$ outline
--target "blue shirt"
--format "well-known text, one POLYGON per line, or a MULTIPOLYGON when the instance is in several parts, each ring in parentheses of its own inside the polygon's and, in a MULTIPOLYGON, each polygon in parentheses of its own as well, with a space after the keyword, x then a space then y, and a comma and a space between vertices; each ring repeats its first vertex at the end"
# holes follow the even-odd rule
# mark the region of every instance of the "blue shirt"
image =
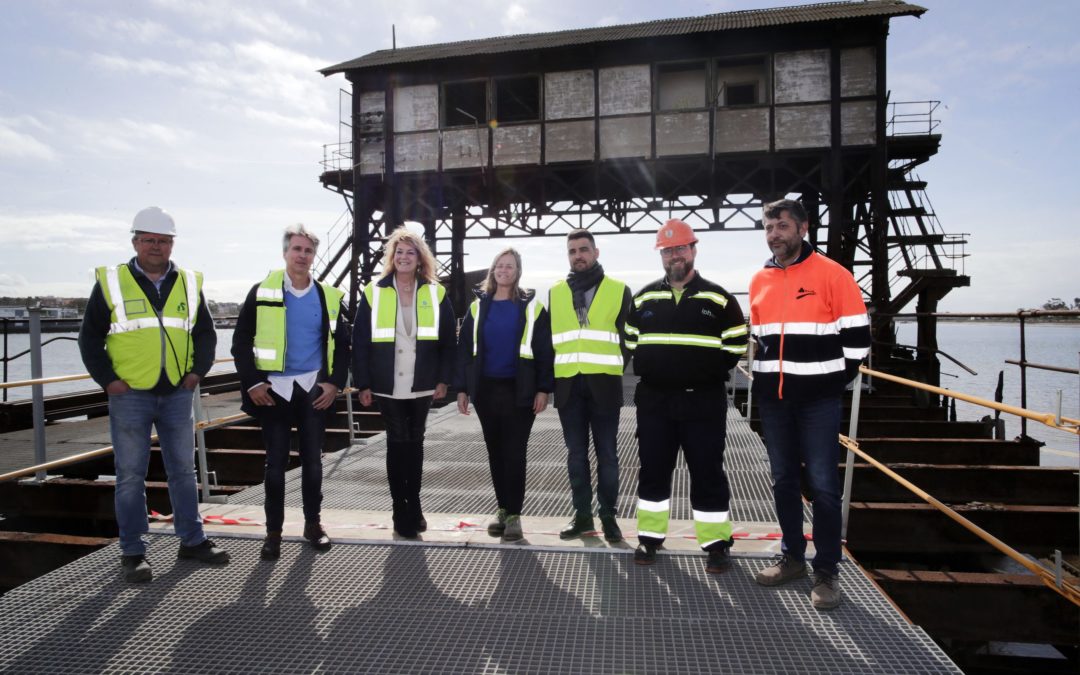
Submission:
POLYGON ((519 337, 518 333, 521 310, 517 303, 512 300, 492 300, 489 305, 482 328, 483 334, 483 376, 495 378, 514 378, 516 374, 519 350, 519 337))
POLYGON ((308 292, 299 297, 287 291, 284 296, 286 323, 286 347, 284 369, 284 375, 298 375, 318 371, 322 365, 322 310, 319 294, 315 292, 308 292))

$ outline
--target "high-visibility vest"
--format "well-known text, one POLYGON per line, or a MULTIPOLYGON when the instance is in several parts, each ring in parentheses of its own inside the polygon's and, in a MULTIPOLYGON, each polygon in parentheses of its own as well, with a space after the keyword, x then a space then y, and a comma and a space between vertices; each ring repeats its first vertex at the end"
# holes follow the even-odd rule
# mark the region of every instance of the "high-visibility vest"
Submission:
POLYGON ((135 390, 150 390, 157 384, 163 369, 171 385, 177 385, 183 376, 192 369, 194 361, 194 348, 191 331, 196 319, 203 278, 202 273, 176 268, 178 276, 159 316, 149 299, 133 276, 127 264, 97 268, 95 274, 110 312, 110 325, 105 341, 106 350, 118 377, 135 390))
MULTIPOLYGON (((371 309, 371 339, 373 343, 391 343, 395 342, 397 301, 397 290, 392 286, 382 287, 373 282, 364 289, 364 294, 371 309)), ((420 284, 416 292, 416 340, 437 340, 440 317, 440 305, 445 296, 445 290, 440 284, 420 284)))
MULTIPOLYGON (((260 370, 271 372, 280 372, 284 371, 285 353, 287 347, 286 330, 286 312, 284 298, 284 270, 277 270, 270 273, 257 289, 256 302, 256 328, 253 345, 256 367, 260 370)), ((330 328, 327 333, 326 357, 328 375, 333 375, 334 330, 341 308, 343 292, 328 284, 318 282, 323 291, 323 307, 329 318, 330 328)))
MULTIPOLYGON (((519 349, 519 357, 527 359, 533 359, 532 338, 535 322, 543 310, 543 305, 534 296, 527 304, 525 308, 526 326, 523 332, 519 349)), ((479 312, 480 300, 476 299, 471 304, 469 310, 473 320, 472 341, 472 352, 474 359, 477 355, 478 351, 479 312)))
POLYGON ((605 374, 622 376, 623 360, 619 335, 616 324, 625 291, 625 284, 605 276, 598 287, 587 314, 588 326, 581 327, 573 304, 572 291, 564 279, 551 288, 551 308, 552 338, 555 354, 554 374, 556 378, 568 378, 580 374, 605 374))

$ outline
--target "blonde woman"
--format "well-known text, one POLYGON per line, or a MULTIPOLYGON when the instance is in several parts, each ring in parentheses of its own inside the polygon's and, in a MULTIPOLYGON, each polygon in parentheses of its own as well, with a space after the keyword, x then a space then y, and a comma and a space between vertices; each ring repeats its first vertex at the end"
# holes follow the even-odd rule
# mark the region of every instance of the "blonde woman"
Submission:
POLYGON ((476 408, 486 443, 497 505, 496 516, 487 528, 490 535, 502 537, 503 541, 517 541, 523 537, 521 517, 525 493, 527 444, 535 416, 545 409, 554 386, 554 356, 549 315, 533 290, 519 288, 522 269, 520 254, 511 247, 497 255, 463 322, 459 337, 458 364, 454 381, 459 412, 468 415, 470 397, 476 408))
POLYGON ((454 313, 445 289, 437 282, 434 256, 423 239, 401 225, 386 242, 381 277, 366 287, 360 297, 354 322, 353 345, 353 377, 363 406, 375 403, 383 417, 387 432, 386 467, 393 507, 393 528, 400 537, 414 538, 427 527, 420 501, 423 464, 423 446, 426 418, 433 399, 444 399, 451 377, 456 346, 454 313))

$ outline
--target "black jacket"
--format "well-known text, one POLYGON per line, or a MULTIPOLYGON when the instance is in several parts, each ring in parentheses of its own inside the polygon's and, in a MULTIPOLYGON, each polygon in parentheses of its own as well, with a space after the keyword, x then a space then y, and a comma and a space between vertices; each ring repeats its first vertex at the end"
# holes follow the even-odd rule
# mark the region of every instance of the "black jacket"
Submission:
MULTIPOLYGON (((371 309, 365 294, 361 292, 353 325, 352 355, 353 385, 359 390, 370 389, 376 394, 392 395, 394 385, 395 343, 388 342, 373 343, 371 339, 371 309)), ((456 353, 455 316, 447 293, 439 306, 438 340, 417 340, 416 347, 415 375, 412 391, 431 391, 438 383, 451 384, 456 353)), ((383 288, 393 287, 393 276, 389 275, 374 283, 383 288)))
POLYGON ((696 389, 722 389, 730 371, 745 352, 748 339, 744 316, 736 299, 724 289, 696 274, 685 286, 677 305, 670 285, 665 278, 646 285, 634 296, 634 306, 627 322, 630 344, 637 344, 633 351, 634 371, 649 388, 677 390, 696 389), (695 336, 721 340, 723 347, 651 342, 638 339, 645 335, 662 336, 695 336))
MULTIPOLYGON (((541 311, 534 323, 531 343, 533 359, 518 358, 515 376, 515 402, 518 407, 532 408, 536 392, 552 393, 554 386, 554 357, 549 314, 541 304, 541 311)), ((482 375, 485 355, 483 327, 493 300, 489 295, 476 291, 479 300, 477 340, 477 354, 473 357, 473 341, 474 323, 471 311, 467 311, 459 333, 457 364, 454 380, 454 389, 468 393, 474 404, 478 401, 477 380, 482 375)), ((535 291, 522 289, 518 298, 514 300, 520 311, 515 344, 519 344, 526 328, 525 308, 534 295, 535 291)))
MULTIPOLYGON (((105 342, 111 322, 111 313, 99 284, 95 283, 90 295, 81 326, 78 341, 83 362, 93 380, 104 389, 108 384, 119 379, 105 348, 105 342)), ((199 306, 191 333, 194 348, 192 373, 204 377, 212 367, 215 356, 217 339, 213 321, 202 293, 200 291, 199 306)), ((159 315, 178 277, 174 263, 162 282, 160 294, 149 279, 136 268, 134 256, 127 264, 132 275, 159 315)), ((160 394, 169 393, 176 389, 163 371, 152 392, 160 394)))
MULTIPOLYGON (((249 414, 256 415, 262 409, 251 401, 248 390, 262 382, 268 382, 269 371, 259 370, 256 366, 253 347, 256 330, 257 294, 261 282, 251 288, 241 308, 233 335, 231 352, 235 361, 235 366, 241 380, 242 410, 249 414)), ((339 312, 334 331, 334 346, 333 375, 328 374, 326 340, 330 327, 324 292, 320 284, 312 280, 320 299, 322 322, 320 337, 322 362, 316 382, 331 382, 339 389, 344 389, 347 381, 350 358, 350 336, 345 311, 339 312)))

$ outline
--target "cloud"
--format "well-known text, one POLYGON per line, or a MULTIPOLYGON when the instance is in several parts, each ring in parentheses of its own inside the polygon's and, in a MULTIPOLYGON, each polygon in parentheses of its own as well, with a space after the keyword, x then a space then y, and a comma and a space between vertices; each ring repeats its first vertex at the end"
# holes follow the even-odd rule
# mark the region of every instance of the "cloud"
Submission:
POLYGON ((296 41, 316 42, 320 40, 318 33, 308 30, 285 19, 275 12, 266 9, 260 4, 257 9, 245 7, 235 3, 212 0, 154 0, 153 4, 163 9, 188 18, 204 31, 221 32, 237 29, 269 38, 296 41))
POLYGON ((29 285, 28 280, 20 274, 6 273, 0 273, 0 294, 9 295, 19 295, 21 290, 29 285))
POLYGON ((23 116, 18 118, 0 118, 0 159, 7 160, 38 160, 50 162, 57 159, 57 153, 50 146, 31 135, 15 128, 18 127, 31 126, 40 131, 46 131, 45 127, 33 117, 23 116))
POLYGON ((25 251, 75 252, 81 254, 88 253, 121 251, 128 247, 129 223, 123 220, 70 212, 29 214, 0 214, 0 229, 5 235, 5 248, 9 253, 21 249, 25 251))
POLYGON ((141 19, 126 17, 112 17, 99 15, 79 14, 77 23, 90 35, 100 39, 104 39, 114 43, 158 44, 175 42, 178 38, 165 25, 149 19, 141 19))

